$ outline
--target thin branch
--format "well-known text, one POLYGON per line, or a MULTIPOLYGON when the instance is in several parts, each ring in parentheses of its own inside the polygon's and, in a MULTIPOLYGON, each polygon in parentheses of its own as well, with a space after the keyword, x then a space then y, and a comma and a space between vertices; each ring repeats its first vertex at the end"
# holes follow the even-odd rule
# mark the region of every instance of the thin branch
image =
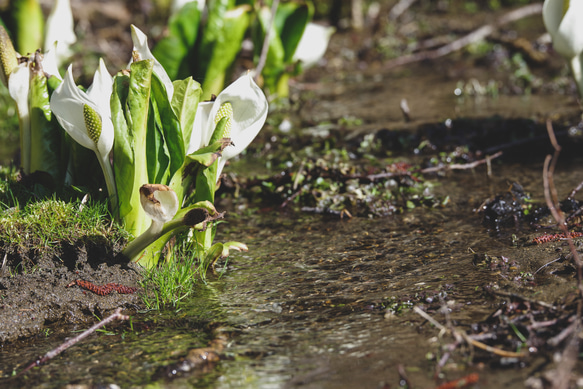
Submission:
POLYGON ((484 39, 488 36, 492 34, 495 30, 504 25, 529 16, 540 14, 542 11, 542 3, 535 3, 517 9, 506 14, 500 18, 494 23, 485 25, 454 41, 435 50, 425 51, 399 57, 386 63, 385 68, 389 69, 408 64, 425 60, 434 59, 444 56, 461 49, 470 44, 484 39))
POLYGON ((560 209, 555 185, 553 177, 554 171, 561 149, 560 145, 556 141, 551 121, 547 120, 547 129, 551 143, 555 151, 554 156, 548 155, 545 159, 543 170, 543 182, 545 199, 550 212, 557 222, 560 228, 564 234, 568 243, 575 264, 577 268, 577 286, 580 294, 583 298, 583 263, 580 258, 579 254, 569 233, 563 212, 560 209))
POLYGON ((389 13, 389 20, 394 21, 400 17, 404 12, 414 4, 417 0, 400 0, 399 2, 392 7, 389 13))
POLYGON ((460 170, 471 169, 476 167, 482 164, 489 164, 492 159, 500 157, 504 153, 500 150, 499 152, 480 160, 465 164, 454 164, 434 167, 426 168, 421 170, 421 173, 426 173, 439 171, 444 170, 460 170))
POLYGON ((23 374, 34 367, 42 365, 62 352, 71 347, 88 336, 93 333, 98 329, 106 325, 115 320, 128 320, 129 316, 121 314, 122 308, 117 308, 113 314, 92 326, 92 327, 75 337, 68 340, 63 343, 56 348, 46 353, 43 357, 24 368, 17 376, 19 376, 23 374))

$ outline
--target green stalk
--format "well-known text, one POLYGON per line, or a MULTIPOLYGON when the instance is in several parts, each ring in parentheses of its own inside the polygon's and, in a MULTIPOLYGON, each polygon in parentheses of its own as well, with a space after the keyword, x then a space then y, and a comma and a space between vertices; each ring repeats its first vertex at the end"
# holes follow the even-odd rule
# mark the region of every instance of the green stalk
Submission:
POLYGON ((110 208, 113 215, 118 215, 118 203, 117 198, 118 198, 113 170, 109 160, 109 155, 105 155, 98 158, 100 164, 103 172, 108 192, 108 197, 110 201, 110 208))
POLYGON ((211 203, 204 201, 183 209, 179 210, 172 220, 162 224, 154 221, 146 231, 129 243, 123 251, 123 254, 132 260, 132 262, 139 262, 143 267, 150 268, 157 264, 161 253, 166 244, 170 238, 180 232, 190 228, 201 229, 205 228, 206 222, 218 217, 222 217, 222 214, 218 214, 211 203))
POLYGON ((11 5, 12 7, 13 31, 15 31, 17 51, 24 55, 28 53, 33 53, 38 49, 42 47, 42 41, 44 33, 44 19, 41 7, 38 0, 13 0, 11 5))
POLYGON ((570 68, 577 85, 578 90, 581 97, 583 100, 583 53, 579 55, 572 58, 570 62, 570 68))

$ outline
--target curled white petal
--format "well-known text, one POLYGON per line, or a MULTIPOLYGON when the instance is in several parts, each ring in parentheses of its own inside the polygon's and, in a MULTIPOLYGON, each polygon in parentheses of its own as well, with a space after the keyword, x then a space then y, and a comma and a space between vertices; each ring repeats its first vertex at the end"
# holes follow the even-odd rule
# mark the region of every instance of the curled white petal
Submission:
POLYGON ((210 121, 210 114, 214 104, 213 102, 200 102, 198 105, 191 135, 191 137, 187 151, 187 155, 192 153, 207 144, 210 140, 214 129, 207 125, 210 121))
POLYGON ((268 111, 268 105, 267 100, 263 92, 254 81, 250 74, 246 74, 227 87, 217 98, 210 114, 211 119, 215 117, 216 113, 223 103, 230 102, 233 108, 233 117, 231 131, 231 139, 234 145, 228 146, 223 150, 222 155, 218 162, 219 164, 217 176, 219 176, 227 160, 231 159, 246 149, 256 136, 264 125, 268 111))
POLYGON ((62 81, 62 77, 61 76, 58 68, 56 52, 57 50, 57 42, 53 42, 55 43, 43 54, 42 65, 43 71, 51 76, 55 76, 62 81))
POLYGON ((570 59, 583 53, 583 24, 580 19, 583 15, 583 1, 579 0, 571 0, 565 13, 563 15, 564 9, 564 0, 545 0, 543 7, 543 20, 546 28, 553 40, 553 46, 558 53, 570 59))
POLYGON ((221 92, 213 102, 207 102, 199 103, 191 138, 188 154, 208 144, 215 128, 214 119, 222 105, 227 102, 232 103, 233 115, 231 126, 231 139, 234 145, 227 146, 222 152, 222 156, 218 161, 218 178, 227 160, 241 153, 253 140, 264 125, 268 111, 268 102, 263 92, 253 80, 251 73, 246 73, 221 92))
POLYGON ((165 70, 158 60, 154 57, 150 50, 148 46, 148 40, 146 35, 140 30, 136 26, 132 25, 131 28, 131 33, 132 39, 134 46, 134 51, 138 52, 142 60, 148 59, 152 59, 154 61, 153 70, 160 79, 164 85, 166 89, 168 96, 169 100, 171 101, 174 92, 174 88, 172 82, 169 77, 165 70))
POLYGON ((100 58, 99 62, 99 66, 94 75, 93 82, 87 90, 87 94, 90 100, 94 102, 107 117, 111 117, 111 108, 110 101, 113 88, 113 78, 108 71, 103 59, 100 58))
POLYGON ((29 106, 28 101, 28 97, 30 81, 30 71, 28 63, 22 63, 12 70, 8 80, 8 84, 9 94, 16 103, 19 115, 26 114, 28 117, 29 106))
POLYGON ((83 146, 95 151, 102 158, 108 155, 113 146, 114 132, 113 124, 110 117, 95 103, 91 100, 87 94, 79 89, 75 84, 72 73, 72 66, 69 66, 63 81, 53 93, 50 101, 51 109, 56 116, 60 124, 69 134, 73 139, 83 146), (102 129, 97 144, 89 137, 85 123, 83 112, 83 105, 88 105, 99 114, 102 121, 102 129))
POLYGON ((142 207, 146 213, 159 227, 173 218, 178 210, 179 202, 176 194, 172 189, 165 185, 159 184, 145 184, 140 189, 140 200, 142 207))
POLYGON ((74 22, 70 4, 70 0, 56 0, 48 17, 46 26, 44 47, 46 51, 50 50, 56 42, 56 47, 55 54, 57 63, 60 64, 71 56, 72 52, 70 46, 76 42, 76 36, 74 30, 74 22))
POLYGON ((304 67, 307 68, 315 65, 322 59, 327 49, 329 41, 335 30, 334 27, 329 27, 309 22, 306 26, 299 43, 293 56, 293 61, 301 61, 304 67))

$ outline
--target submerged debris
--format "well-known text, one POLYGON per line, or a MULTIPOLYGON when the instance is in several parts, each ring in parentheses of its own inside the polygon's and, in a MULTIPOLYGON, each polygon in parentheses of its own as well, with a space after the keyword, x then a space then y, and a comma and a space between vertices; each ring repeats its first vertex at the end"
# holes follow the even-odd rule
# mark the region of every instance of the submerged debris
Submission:
POLYGON ((423 179, 419 167, 403 162, 393 162, 382 167, 372 166, 358 166, 344 162, 328 162, 323 159, 312 159, 303 162, 296 171, 285 170, 271 177, 244 181, 232 176, 225 180, 222 187, 223 193, 242 194, 246 197, 255 197, 258 201, 278 204, 282 209, 292 204, 299 206, 302 211, 333 215, 341 217, 362 216, 386 216, 419 206, 434 207, 444 205, 448 200, 436 197, 432 191, 432 183, 423 179))

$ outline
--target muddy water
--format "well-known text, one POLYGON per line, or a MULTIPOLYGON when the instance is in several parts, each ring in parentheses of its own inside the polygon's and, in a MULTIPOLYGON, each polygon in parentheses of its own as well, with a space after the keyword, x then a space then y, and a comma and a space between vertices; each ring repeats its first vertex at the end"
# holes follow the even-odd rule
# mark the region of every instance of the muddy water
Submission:
MULTIPOLYGON (((47 325, 46 333, 25 342, 5 345, 0 351, 0 387, 32 387, 61 388, 68 384, 91 385, 117 384, 122 387, 207 388, 365 388, 400 387, 398 368, 401 364, 414 387, 430 388, 441 382, 434 378, 436 355, 441 356, 437 330, 410 309, 415 305, 425 309, 442 324, 448 319, 464 331, 490 315, 502 301, 484 293, 485 285, 551 302, 565 296, 575 284, 570 275, 556 276, 544 270, 525 283, 519 275, 534 272, 546 262, 555 259, 563 247, 559 243, 542 247, 522 246, 532 231, 509 226, 497 235, 486 229, 475 211, 483 201, 507 190, 512 182, 518 181, 541 202, 543 153, 520 165, 494 161, 492 177, 488 177, 484 166, 469 171, 453 172, 434 180, 436 194, 451 196, 447 207, 412 210, 400 215, 377 219, 355 218, 347 220, 272 210, 238 216, 232 211, 227 223, 220 226, 218 240, 239 240, 249 244, 250 252, 231 256, 221 277, 210 277, 178 311, 144 312, 133 315, 132 322, 112 325, 23 377, 7 378, 84 327, 47 325), (190 349, 204 347, 219 333, 229 337, 218 364, 168 378, 190 349), (516 263, 510 273, 490 271, 474 265, 474 253, 507 257, 516 263), (437 311, 442 304, 448 306, 449 318, 437 311), (514 246, 512 235, 520 238, 514 246)), ((552 114, 573 117, 579 112, 573 96, 501 96, 496 99, 457 98, 453 93, 459 80, 475 76, 485 84, 493 75, 448 73, 443 66, 413 66, 392 72, 368 72, 325 81, 328 86, 314 85, 311 100, 301 108, 301 121, 306 123, 333 122, 350 116, 364 121, 355 131, 367 132, 381 129, 414 131, 424 124, 459 118, 486 119, 498 114, 504 118, 539 119, 552 114), (412 122, 404 122, 398 104, 405 97, 411 108, 412 122)), ((501 370, 499 358, 482 353, 473 364, 468 364, 467 353, 457 353, 443 370, 443 380, 454 379, 476 371, 480 376, 479 388, 522 387, 526 377, 536 374, 551 357, 542 351, 501 370)), ((583 179, 582 160, 564 159, 555 180, 562 198, 583 179)))
MULTIPOLYGON (((529 285, 507 281, 520 272, 533 273, 546 260, 555 259, 557 247, 533 248, 512 245, 511 235, 528 236, 530 231, 511 228, 501 234, 490 234, 474 211, 483 200, 505 191, 509 182, 519 181, 533 194, 541 193, 542 183, 540 163, 529 166, 501 164, 494 166, 492 179, 487 177, 485 168, 452 173, 436 181, 436 193, 450 195, 450 204, 443 208, 414 210, 401 215, 379 219, 356 218, 348 220, 268 211, 250 216, 232 217, 227 225, 223 224, 220 239, 246 241, 251 252, 231 257, 221 278, 211 277, 178 312, 151 312, 133 315, 132 324, 114 325, 95 335, 22 378, 2 381, 2 388, 19 386, 57 388, 69 384, 117 384, 123 387, 279 388, 292 387, 322 388, 399 387, 398 365, 403 365, 412 384, 418 387, 433 387, 437 382, 433 377, 436 360, 427 357, 428 353, 440 353, 435 341, 438 331, 409 309, 414 305, 427 309, 438 321, 445 323, 445 316, 435 311, 436 306, 446 303, 452 321, 463 330, 486 318, 500 302, 482 293, 485 285, 497 285, 504 289, 550 301, 567 293, 574 283, 569 276, 557 277, 541 271, 529 285), (176 366, 192 348, 205 347, 217 332, 228 335, 229 341, 222 353, 222 360, 215 366, 168 378, 167 366, 176 366), (514 274, 502 274, 478 268, 473 264, 474 252, 506 256, 517 263, 514 274), (541 287, 552 293, 541 296, 541 287)), ((523 369, 500 370, 480 363, 467 367, 462 354, 453 357, 459 366, 449 364, 444 378, 453 379, 475 371, 480 374, 480 388, 522 387, 523 380, 539 368, 540 358, 536 353, 527 358, 523 369)), ((3 377, 52 348, 79 328, 49 328, 47 336, 35 338, 33 344, 6 346, 0 351, 0 364, 3 377)), ((583 181, 583 170, 570 167, 579 163, 561 167, 556 179, 560 194, 569 191, 575 182, 583 181)))

